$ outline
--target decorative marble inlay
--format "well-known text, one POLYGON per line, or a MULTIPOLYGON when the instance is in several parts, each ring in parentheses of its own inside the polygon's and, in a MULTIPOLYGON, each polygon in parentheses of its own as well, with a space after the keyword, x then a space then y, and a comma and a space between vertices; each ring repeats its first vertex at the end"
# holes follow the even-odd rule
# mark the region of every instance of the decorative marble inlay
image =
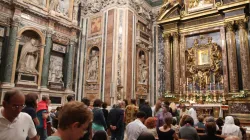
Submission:
POLYGON ((164 41, 162 37, 162 33, 160 30, 158 36, 158 45, 159 43, 158 50, 158 76, 157 81, 159 86, 158 88, 158 92, 160 96, 164 93, 165 93, 166 89, 165 71, 165 58, 164 54, 165 56, 164 49, 164 41))
POLYGON ((122 35, 123 31, 122 32, 123 28, 123 10, 119 10, 119 27, 118 31, 119 29, 118 36, 118 58, 117 62, 118 60, 117 65, 117 85, 122 85, 121 78, 121 72, 122 68, 121 67, 122 51, 122 42, 123 44, 122 40, 123 34, 122 35))
POLYGON ((62 69, 63 67, 63 57, 58 56, 54 55, 51 55, 50 57, 50 61, 48 81, 50 82, 59 83, 63 83, 63 79, 62 81, 63 75, 62 69))
POLYGON ((230 105, 229 106, 231 109, 231 113, 234 113, 239 114, 237 113, 242 114, 250 114, 250 103, 233 103, 230 105))
POLYGON ((66 46, 64 46, 54 43, 52 49, 54 51, 62 53, 66 53, 66 46))

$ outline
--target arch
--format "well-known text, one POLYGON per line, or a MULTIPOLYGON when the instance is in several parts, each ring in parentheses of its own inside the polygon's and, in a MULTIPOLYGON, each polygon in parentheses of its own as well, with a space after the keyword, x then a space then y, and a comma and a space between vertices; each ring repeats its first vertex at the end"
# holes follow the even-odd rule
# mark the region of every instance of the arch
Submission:
MULTIPOLYGON (((32 27, 28 26, 30 27, 24 27, 19 30, 17 36, 16 44, 15 48, 15 52, 13 61, 12 72, 11 83, 14 84, 15 80, 16 66, 17 64, 18 50, 20 42, 21 35, 26 31, 32 31, 36 33, 38 33, 36 34, 40 37, 41 45, 44 46, 45 46, 45 37, 43 33, 38 29, 34 28, 36 27, 32 27)), ((40 59, 38 63, 38 70, 39 74, 38 75, 38 79, 37 84, 39 88, 41 81, 41 77, 43 61, 44 47, 43 46, 41 50, 40 53, 40 59)))
POLYGON ((24 32, 29 30, 32 31, 36 32, 40 37, 41 41, 41 45, 43 45, 44 47, 45 43, 45 37, 41 31, 33 27, 25 27, 21 29, 20 30, 18 33, 17 37, 20 38, 23 33, 24 32))

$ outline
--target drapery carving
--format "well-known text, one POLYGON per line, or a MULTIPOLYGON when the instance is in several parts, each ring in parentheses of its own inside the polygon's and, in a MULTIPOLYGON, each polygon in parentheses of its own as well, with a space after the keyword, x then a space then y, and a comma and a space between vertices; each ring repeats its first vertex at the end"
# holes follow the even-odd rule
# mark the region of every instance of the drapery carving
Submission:
POLYGON ((234 30, 232 22, 227 22, 226 24, 225 22, 226 34, 226 39, 228 50, 228 58, 229 62, 230 62, 228 66, 229 66, 229 72, 230 82, 229 80, 230 88, 230 92, 237 92, 239 90, 238 79, 238 74, 237 63, 236 46, 235 34, 233 30, 234 30))

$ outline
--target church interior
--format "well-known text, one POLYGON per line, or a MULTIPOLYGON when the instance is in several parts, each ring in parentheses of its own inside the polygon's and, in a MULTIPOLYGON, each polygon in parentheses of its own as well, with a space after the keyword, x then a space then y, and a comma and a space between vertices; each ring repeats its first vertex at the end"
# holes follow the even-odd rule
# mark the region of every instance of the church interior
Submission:
POLYGON ((59 106, 65 104, 67 95, 74 95, 76 100, 80 100, 85 96, 92 101, 98 98, 111 105, 122 99, 147 99, 152 106, 159 100, 166 100, 177 103, 188 103, 193 102, 200 114, 211 115, 216 117, 228 115, 237 116, 243 125, 250 128, 250 46, 250 36, 249 32, 250 22, 249 18, 250 12, 250 0, 0 0, 0 100, 2 104, 4 92, 15 89, 20 90, 26 94, 31 92, 39 94, 39 98, 46 94, 50 97, 52 106, 59 106))

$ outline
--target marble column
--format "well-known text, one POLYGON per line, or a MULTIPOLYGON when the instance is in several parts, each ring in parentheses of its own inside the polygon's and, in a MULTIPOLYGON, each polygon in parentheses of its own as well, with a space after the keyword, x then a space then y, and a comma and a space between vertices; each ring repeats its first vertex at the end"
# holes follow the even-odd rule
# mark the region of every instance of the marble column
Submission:
POLYGON ((3 72, 4 72, 3 77, 3 82, 7 83, 11 83, 12 74, 12 70, 14 61, 15 50, 17 38, 18 27, 20 22, 20 17, 14 17, 12 21, 11 28, 10 27, 9 41, 9 45, 6 51, 6 55, 5 53, 6 58, 4 60, 6 61, 5 64, 3 72))
POLYGON ((236 44, 235 35, 234 31, 233 24, 232 22, 228 22, 225 24, 226 30, 226 42, 228 49, 228 59, 229 63, 228 67, 229 71, 229 78, 230 92, 237 92, 239 90, 238 79, 237 59, 236 48, 236 44))
POLYGON ((173 78, 174 82, 174 93, 179 93, 180 91, 179 87, 180 89, 180 51, 179 40, 179 36, 178 32, 174 32, 173 35, 173 70, 174 80, 173 78))
POLYGON ((71 91, 72 91, 72 81, 73 83, 72 79, 73 81, 72 75, 73 77, 72 73, 73 75, 73 60, 74 46, 75 42, 74 41, 70 41, 70 46, 69 44, 68 48, 69 46, 66 58, 66 66, 67 64, 66 71, 66 77, 65 75, 66 79, 65 84, 66 90, 71 91))
POLYGON ((165 75, 166 87, 166 91, 172 92, 171 91, 171 51, 170 38, 170 34, 168 33, 166 34, 164 34, 164 44, 165 60, 165 75))
POLYGON ((42 78, 41 87, 47 88, 48 82, 49 67, 50 63, 50 56, 52 45, 52 33, 53 31, 49 29, 47 32, 46 39, 46 45, 44 51, 43 63, 42 78))
POLYGON ((240 58, 241 62, 242 76, 243 90, 250 90, 250 62, 249 51, 248 36, 246 28, 246 22, 243 18, 242 20, 239 20, 236 22, 238 26, 239 30, 239 34, 240 48, 240 58))

